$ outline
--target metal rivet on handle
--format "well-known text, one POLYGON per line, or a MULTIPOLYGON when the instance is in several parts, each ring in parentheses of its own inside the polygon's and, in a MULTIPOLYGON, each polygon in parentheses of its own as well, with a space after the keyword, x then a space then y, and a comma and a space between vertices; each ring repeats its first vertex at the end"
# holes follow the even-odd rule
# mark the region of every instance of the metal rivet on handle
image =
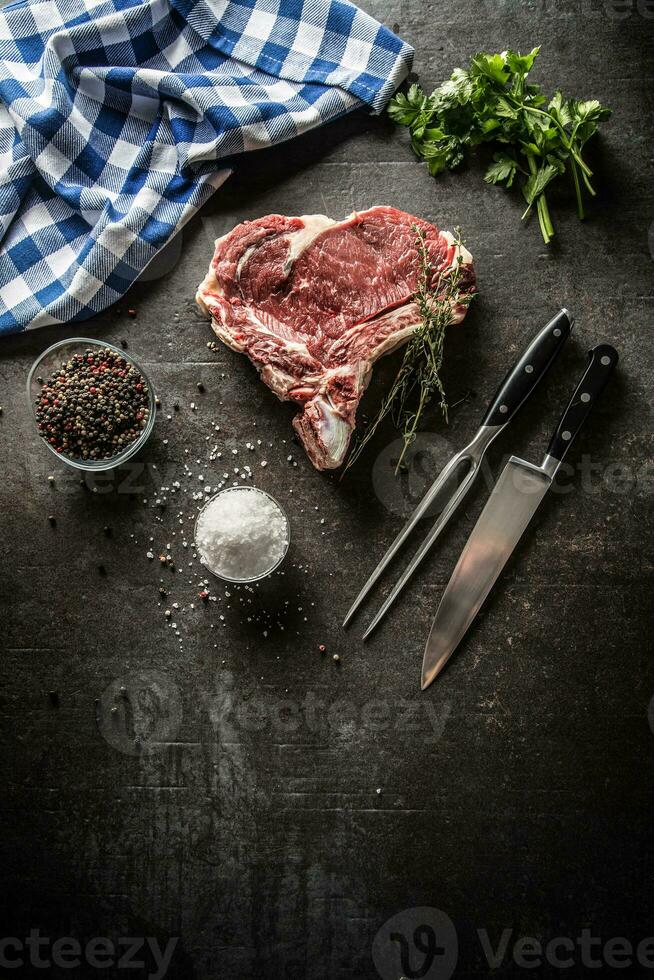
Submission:
POLYGON ((582 393, 580 397, 582 403, 588 403, 591 399, 591 398, 590 394, 586 393, 582 393))
POLYGON ((505 414, 509 411, 507 405, 503 404, 499 406, 499 410, 501 414, 505 414))
POLYGON ((560 328, 555 328, 553 332, 553 335, 558 338, 559 337, 561 336, 561 332, 562 333, 560 328))
POLYGON ((533 373, 533 366, 529 364, 525 366, 525 372, 531 374, 529 373, 533 373))
POLYGON ((607 366, 611 363, 611 359, 608 355, 604 355, 601 359, 601 364, 605 366, 607 366))
POLYGON ((569 441, 571 438, 571 432, 568 430, 564 430, 561 434, 561 438, 565 441, 569 441))

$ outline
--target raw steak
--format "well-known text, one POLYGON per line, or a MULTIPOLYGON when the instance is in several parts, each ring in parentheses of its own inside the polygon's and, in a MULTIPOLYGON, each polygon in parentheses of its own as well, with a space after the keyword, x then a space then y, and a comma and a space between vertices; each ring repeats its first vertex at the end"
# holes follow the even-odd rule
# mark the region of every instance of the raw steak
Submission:
MULTIPOLYGON (((419 266, 414 225, 423 229, 435 270, 451 265, 458 251, 451 235, 422 220, 394 208, 381 206, 335 221, 323 215, 296 217, 273 215, 242 223, 217 241, 211 266, 197 293, 198 304, 211 317, 214 331, 226 345, 249 356, 264 381, 280 399, 295 401, 303 408, 292 423, 314 466, 320 469, 334 469, 343 462, 354 426, 357 406, 369 381, 374 360, 405 342, 421 320, 413 299, 419 266)), ((475 280, 470 252, 461 247, 466 290, 473 292, 475 280)), ((454 310, 456 323, 465 317, 464 305, 454 310)))

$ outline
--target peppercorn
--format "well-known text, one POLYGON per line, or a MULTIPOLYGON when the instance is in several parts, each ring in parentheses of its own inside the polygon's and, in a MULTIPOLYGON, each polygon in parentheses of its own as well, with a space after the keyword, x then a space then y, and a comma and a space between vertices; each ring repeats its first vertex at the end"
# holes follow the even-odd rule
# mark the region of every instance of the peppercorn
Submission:
POLYGON ((53 485, 55 481, 55 480, 54 476, 50 475, 48 477, 48 481, 50 485, 53 485))
POLYGON ((129 317, 134 318, 137 316, 137 310, 132 308, 129 308, 127 312, 129 317))
POLYGON ((123 338, 123 339, 120 340, 121 347, 124 349, 127 349, 128 345, 128 344, 127 340, 123 338))
POLYGON ((205 387, 203 383, 202 382, 198 382, 196 386, 198 391, 202 393, 205 392, 205 387))
POLYGON ((49 523, 53 526, 57 525, 56 524, 56 519, 53 515, 49 515, 48 518, 49 523))
POLYGON ((335 653, 332 658, 334 662, 338 663, 340 662, 340 658, 339 654, 335 653))
POLYGON ((99 563, 98 567, 98 571, 99 573, 102 577, 106 577, 107 573, 107 571, 104 565, 99 563))

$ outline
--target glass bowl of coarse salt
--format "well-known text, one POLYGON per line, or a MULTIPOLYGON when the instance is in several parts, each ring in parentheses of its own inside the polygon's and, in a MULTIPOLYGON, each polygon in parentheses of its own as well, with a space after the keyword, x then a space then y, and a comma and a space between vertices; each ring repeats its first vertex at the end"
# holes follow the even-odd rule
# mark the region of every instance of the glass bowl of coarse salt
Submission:
POLYGON ((245 584, 259 581, 277 570, 286 556, 290 542, 290 525, 286 513, 277 501, 268 493, 255 487, 241 485, 224 489, 210 498, 201 509, 196 520, 194 537, 196 550, 202 564, 211 572, 222 580, 237 584, 245 584))

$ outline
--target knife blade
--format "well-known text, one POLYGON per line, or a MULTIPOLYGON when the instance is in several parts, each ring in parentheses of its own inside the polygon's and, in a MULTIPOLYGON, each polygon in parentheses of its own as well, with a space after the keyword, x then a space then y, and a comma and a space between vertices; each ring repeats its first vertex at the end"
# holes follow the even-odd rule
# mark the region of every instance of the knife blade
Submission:
POLYGON ((551 485, 555 475, 575 438, 607 383, 618 361, 618 354, 610 345, 602 344, 589 351, 589 363, 555 430, 541 467, 514 456, 508 461, 465 546, 443 595, 426 644, 422 669, 421 686, 424 691, 438 675, 466 633, 551 485))

